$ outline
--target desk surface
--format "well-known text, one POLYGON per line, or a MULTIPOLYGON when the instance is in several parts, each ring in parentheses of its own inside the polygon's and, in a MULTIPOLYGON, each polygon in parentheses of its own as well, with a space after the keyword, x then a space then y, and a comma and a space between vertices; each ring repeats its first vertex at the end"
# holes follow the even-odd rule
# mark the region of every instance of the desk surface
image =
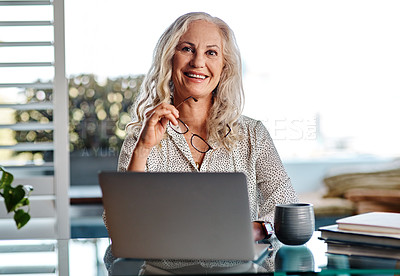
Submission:
MULTIPOLYGON (((388 259, 349 257, 342 255, 336 255, 326 254, 326 245, 318 237, 318 231, 305 246, 284 246, 276 240, 272 241, 274 249, 262 260, 258 263, 248 262, 233 262, 209 261, 197 262, 149 261, 145 263, 144 272, 150 274, 163 274, 168 273, 179 274, 257 273, 266 274, 277 272, 292 274, 296 272, 314 272, 324 274, 360 274, 364 273, 371 274, 400 274, 400 261, 388 259)), ((69 265, 69 275, 108 275, 102 258, 109 244, 108 238, 92 239, 84 239, 56 240, 0 240, 0 274, 27 274, 40 273, 48 275, 67 275, 67 273, 58 273, 59 263, 59 253, 69 257, 64 259, 69 265)), ((144 262, 136 260, 118 260, 115 264, 114 268, 118 275, 135 275, 144 262)))

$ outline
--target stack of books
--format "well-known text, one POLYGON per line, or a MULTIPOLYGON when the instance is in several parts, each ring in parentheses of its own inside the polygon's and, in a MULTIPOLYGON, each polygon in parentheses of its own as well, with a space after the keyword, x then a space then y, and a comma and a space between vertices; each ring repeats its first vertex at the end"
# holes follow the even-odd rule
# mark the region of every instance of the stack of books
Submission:
POLYGON ((342 254, 352 256, 360 256, 384 258, 400 260, 400 213, 375 212, 368 213, 352 216, 337 220, 335 225, 324 226, 318 229, 321 233, 320 239, 324 240, 327 244, 327 253, 336 254, 342 254))

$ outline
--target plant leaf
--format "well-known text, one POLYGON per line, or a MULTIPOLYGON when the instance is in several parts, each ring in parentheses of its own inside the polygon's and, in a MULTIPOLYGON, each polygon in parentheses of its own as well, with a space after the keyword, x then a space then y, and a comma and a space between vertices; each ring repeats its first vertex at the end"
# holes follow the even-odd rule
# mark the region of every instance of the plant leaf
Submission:
POLYGON ((0 171, 2 171, 2 176, 0 180, 0 190, 5 188, 7 186, 11 186, 11 184, 13 180, 13 175, 10 173, 6 171, 1 167, 0 166, 0 171))
POLYGON ((25 190, 24 190, 22 185, 18 185, 17 187, 10 187, 6 186, 4 189, 4 193, 3 194, 6 206, 8 212, 14 211, 23 200, 25 196, 25 190))
POLYGON ((17 210, 16 210, 14 215, 14 219, 16 223, 18 229, 22 228, 23 226, 27 224, 30 219, 30 215, 28 213, 21 209, 17 210))
POLYGON ((6 207, 8 213, 14 211, 14 220, 18 229, 19 229, 26 225, 30 219, 29 208, 27 212, 20 208, 24 206, 29 206, 29 201, 28 197, 33 189, 31 186, 27 185, 23 186, 19 185, 15 188, 11 186, 13 179, 14 178, 12 174, 6 171, 0 166, 0 171, 2 175, 0 179, 0 194, 4 199, 6 207))

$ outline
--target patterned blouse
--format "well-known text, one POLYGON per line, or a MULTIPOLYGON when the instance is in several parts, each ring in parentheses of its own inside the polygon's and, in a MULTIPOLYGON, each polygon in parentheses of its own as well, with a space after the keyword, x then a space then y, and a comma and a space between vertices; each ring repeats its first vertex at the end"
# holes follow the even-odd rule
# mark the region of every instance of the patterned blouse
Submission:
MULTIPOLYGON (((168 127, 166 138, 161 141, 161 147, 154 147, 147 160, 146 171, 153 172, 242 172, 246 175, 248 188, 251 216, 251 220, 264 220, 273 222, 275 205, 279 204, 297 202, 297 197, 270 136, 264 125, 260 122, 241 115, 239 122, 239 130, 243 137, 234 150, 229 151, 224 148, 216 148, 207 152, 199 169, 192 157, 189 146, 183 135, 177 133, 168 127)), ((241 261, 186 261, 161 260, 157 261, 146 261, 142 269, 150 267, 165 269, 174 269, 197 264, 203 267, 229 267, 239 265, 241 261)), ((124 142, 119 156, 118 171, 126 171, 137 139, 138 135, 128 135, 124 142)), ((109 246, 106 251, 104 261, 110 276, 112 274, 112 264, 115 259, 109 246)), ((267 272, 273 271, 274 263, 272 258, 267 258, 259 267, 267 272)), ((104 212, 103 218, 107 228, 107 222, 104 212)), ((274 241, 275 237, 269 241, 274 241)))
MULTIPOLYGON (((169 127, 167 127, 167 135, 161 142, 161 146, 153 148, 147 161, 146 167, 146 171, 153 172, 242 172, 246 175, 248 188, 251 216, 251 220, 265 220, 273 222, 275 204, 290 203, 297 201, 297 197, 270 136, 264 125, 259 121, 243 116, 239 118, 239 130, 244 138, 239 141, 237 146, 234 150, 228 151, 223 147, 219 147, 211 150, 206 153, 200 168, 198 168, 191 154, 190 149, 183 135, 175 132, 169 127)), ((119 159, 118 166, 118 171, 126 171, 135 145, 137 140, 137 135, 129 135, 125 140, 122 147, 119 159)))

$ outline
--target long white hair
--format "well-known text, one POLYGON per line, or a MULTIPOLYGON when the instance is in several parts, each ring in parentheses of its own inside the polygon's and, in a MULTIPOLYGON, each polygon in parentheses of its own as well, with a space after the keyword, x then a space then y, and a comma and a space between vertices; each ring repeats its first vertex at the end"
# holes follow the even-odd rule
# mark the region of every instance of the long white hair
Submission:
POLYGON ((219 83, 213 93, 213 101, 209 116, 207 123, 208 141, 231 150, 239 138, 237 121, 242 112, 244 103, 244 97, 242 81, 242 70, 240 52, 233 32, 225 22, 218 18, 202 12, 193 12, 181 16, 172 23, 161 36, 155 48, 151 67, 142 84, 140 92, 132 110, 133 120, 127 127, 129 132, 136 131, 142 127, 146 112, 162 102, 170 103, 173 96, 172 69, 172 62, 176 47, 181 37, 188 29, 190 23, 197 20, 204 20, 215 24, 220 30, 223 42, 223 50, 224 66, 219 83))

